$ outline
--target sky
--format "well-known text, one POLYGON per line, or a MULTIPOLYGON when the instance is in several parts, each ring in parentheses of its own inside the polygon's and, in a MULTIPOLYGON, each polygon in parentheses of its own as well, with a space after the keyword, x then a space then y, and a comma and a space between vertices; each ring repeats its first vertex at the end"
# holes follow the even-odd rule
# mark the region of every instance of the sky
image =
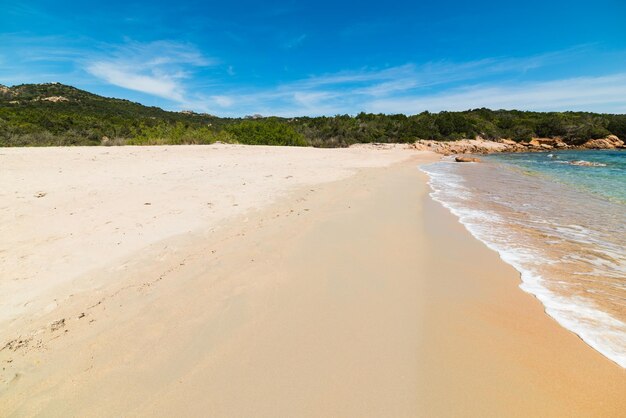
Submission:
POLYGON ((353 114, 361 112, 415 114, 427 110, 432 112, 481 108, 550 111, 576 110, 626 114, 626 1, 620 0, 433 1, 232 1, 83 1, 0 0, 0 83, 8 86, 25 83, 61 82, 105 96, 122 98, 170 110, 190 110, 224 116, 241 116, 255 114, 283 116, 353 114))

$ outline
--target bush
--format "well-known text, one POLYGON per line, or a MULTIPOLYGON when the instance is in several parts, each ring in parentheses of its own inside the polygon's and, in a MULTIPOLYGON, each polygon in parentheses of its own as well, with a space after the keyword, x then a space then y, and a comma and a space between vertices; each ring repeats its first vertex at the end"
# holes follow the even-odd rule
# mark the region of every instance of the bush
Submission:
POLYGON ((297 146, 307 146, 309 145, 302 134, 299 133, 291 126, 274 118, 257 120, 247 120, 227 126, 225 131, 233 136, 236 141, 243 144, 256 145, 274 145, 297 146))

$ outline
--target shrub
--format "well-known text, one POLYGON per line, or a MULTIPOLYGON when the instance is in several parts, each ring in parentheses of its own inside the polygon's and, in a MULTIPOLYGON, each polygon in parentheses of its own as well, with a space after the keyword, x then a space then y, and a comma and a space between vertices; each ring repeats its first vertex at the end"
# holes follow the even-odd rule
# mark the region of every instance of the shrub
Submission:
POLYGON ((227 126, 226 131, 232 135, 237 142, 244 144, 255 145, 259 145, 263 144, 268 145, 305 146, 309 145, 302 134, 298 133, 292 126, 272 118, 267 119, 255 120, 247 120, 227 126))

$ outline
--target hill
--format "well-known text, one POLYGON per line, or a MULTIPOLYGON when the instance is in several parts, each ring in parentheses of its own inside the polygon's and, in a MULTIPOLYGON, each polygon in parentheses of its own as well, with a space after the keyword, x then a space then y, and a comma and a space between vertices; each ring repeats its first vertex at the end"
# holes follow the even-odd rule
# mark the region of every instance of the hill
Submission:
POLYGON ((339 147, 357 143, 382 142, 413 142, 419 139, 440 140, 481 137, 488 139, 508 138, 517 141, 529 140, 533 137, 562 138, 567 144, 578 145, 589 139, 603 137, 613 134, 626 141, 626 115, 601 114, 585 112, 530 112, 511 110, 476 109, 460 112, 422 113, 410 116, 361 113, 355 116, 309 117, 290 118, 266 117, 226 118, 190 112, 173 112, 121 99, 102 97, 74 87, 57 83, 25 84, 8 87, 0 85, 0 146, 90 145, 211 143, 217 141, 251 144, 296 145, 310 145, 322 147, 339 147))
POLYGON ((7 146, 34 145, 99 145, 104 137, 130 139, 136 137, 148 128, 162 124, 175 126, 177 124, 198 127, 216 122, 219 118, 207 115, 166 111, 157 107, 150 107, 121 99, 102 97, 74 87, 56 83, 26 84, 10 87, 0 86, 0 145, 7 146))

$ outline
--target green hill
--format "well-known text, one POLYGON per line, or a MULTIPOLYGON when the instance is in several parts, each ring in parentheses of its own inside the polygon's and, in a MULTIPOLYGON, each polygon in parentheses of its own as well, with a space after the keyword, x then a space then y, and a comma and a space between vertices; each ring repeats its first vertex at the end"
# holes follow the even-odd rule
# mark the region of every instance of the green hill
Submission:
POLYGON ((149 107, 126 100, 102 97, 73 87, 56 83, 45 84, 26 84, 14 86, 10 88, 0 85, 0 145, 7 146, 34 145, 99 145, 104 137, 130 139, 138 136, 147 129, 157 126, 182 124, 189 127, 207 126, 221 119, 212 116, 165 111, 157 107, 149 107))
POLYGON ((8 87, 0 85, 0 146, 94 145, 211 143, 217 141, 251 144, 294 145, 309 145, 325 147, 338 147, 360 142, 412 142, 418 139, 449 140, 479 136, 490 139, 509 138, 520 141, 535 137, 562 137, 567 143, 576 144, 613 133, 626 141, 626 115, 599 114, 584 112, 527 112, 511 110, 477 109, 459 112, 422 113, 410 116, 361 113, 355 116, 309 117, 290 118, 264 117, 232 119, 190 112, 172 112, 120 99, 103 97, 69 86, 57 83, 25 84, 8 87))

